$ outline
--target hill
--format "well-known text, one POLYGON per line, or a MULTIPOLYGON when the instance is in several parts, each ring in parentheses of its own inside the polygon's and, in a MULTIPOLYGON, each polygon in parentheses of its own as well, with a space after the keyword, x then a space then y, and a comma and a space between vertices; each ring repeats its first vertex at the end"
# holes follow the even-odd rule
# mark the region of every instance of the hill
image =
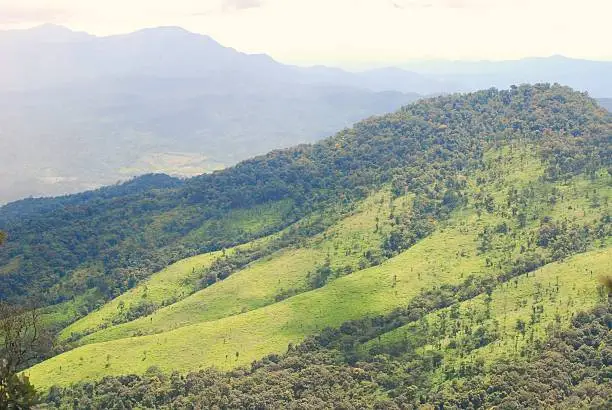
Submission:
MULTIPOLYGON (((399 184, 403 176, 418 171, 419 178, 406 177, 407 183, 421 190, 440 175, 455 176, 482 155, 483 144, 489 144, 487 135, 502 135, 507 138, 518 130, 528 134, 567 132, 562 124, 577 116, 589 116, 586 121, 599 145, 585 145, 580 138, 562 145, 563 151, 553 150, 550 159, 573 156, 576 151, 589 150, 568 162, 561 159, 547 168, 552 177, 558 178, 591 161, 606 162, 600 145, 606 143, 605 129, 608 113, 597 108, 593 101, 575 93, 536 102, 532 94, 538 89, 525 87, 506 91, 485 91, 464 97, 452 96, 413 105, 391 115, 362 122, 319 144, 275 152, 243 163, 231 169, 190 179, 172 188, 157 188, 116 196, 111 193, 122 186, 64 199, 26 200, 0 209, 0 226, 13 238, 0 253, 0 261, 16 267, 5 275, 0 290, 1 298, 13 298, 54 287, 54 302, 65 300, 83 289, 83 283, 67 284, 77 269, 87 270, 89 287, 104 288, 108 296, 127 289, 128 279, 133 276, 136 282, 176 260, 199 253, 231 246, 279 229, 331 203, 342 204, 364 196, 367 191, 386 182, 399 184), (253 232, 229 232, 218 227, 229 219, 227 212, 259 206, 266 208, 280 201, 291 201, 290 207, 275 206, 278 217, 262 219, 255 213, 247 218, 259 221, 253 232), (532 118, 522 107, 527 103, 537 105, 541 117, 532 118), (19 209, 38 209, 42 211, 25 218, 15 217, 19 209), (547 117, 552 105, 559 106, 560 112, 553 112, 547 117), (42 227, 45 231, 44 238, 39 235, 42 227), (453 106, 463 110, 448 111, 453 106)), ((442 195, 449 189, 441 186, 429 196, 442 195)), ((449 199, 447 207, 457 202, 449 199)))
MULTIPOLYGON (((298 343, 307 336, 328 327, 344 327, 343 322, 373 315, 386 314, 422 293, 442 285, 461 286, 462 282, 489 280, 492 291, 490 302, 483 287, 481 296, 458 305, 460 316, 452 321, 452 329, 472 329, 453 333, 448 345, 467 343, 465 353, 470 360, 484 355, 478 348, 485 347, 490 361, 498 357, 511 357, 525 347, 529 340, 542 339, 545 328, 556 321, 564 327, 578 309, 589 309, 601 300, 597 279, 612 267, 609 226, 601 225, 609 209, 605 208, 571 218, 575 230, 604 231, 584 241, 569 233, 558 233, 556 246, 542 243, 549 224, 568 220, 568 209, 578 209, 586 191, 596 188, 601 198, 609 198, 609 176, 592 185, 575 180, 567 188, 557 185, 563 199, 551 207, 543 207, 549 200, 547 193, 556 188, 530 182, 516 166, 524 152, 517 151, 515 161, 507 160, 506 167, 497 167, 498 176, 479 188, 496 198, 494 210, 478 217, 476 209, 458 211, 442 226, 407 250, 379 265, 344 276, 336 274, 321 288, 301 293, 277 303, 272 301, 240 310, 249 286, 264 284, 257 294, 270 290, 275 280, 265 283, 270 272, 280 281, 284 275, 293 274, 288 263, 301 263, 294 250, 289 257, 277 254, 262 262, 268 269, 259 269, 258 263, 177 303, 136 321, 104 329, 82 339, 85 345, 36 366, 28 374, 43 387, 46 379, 62 385, 84 379, 135 372, 142 374, 153 364, 165 372, 177 370, 182 372, 210 366, 226 369, 250 363, 266 353, 283 353, 287 345, 298 343), (518 221, 512 222, 501 216, 508 210, 506 189, 526 189, 539 193, 526 201, 530 221, 523 229, 518 221), (514 345, 514 337, 518 331, 514 326, 519 320, 524 321, 531 338, 514 345), (484 341, 472 347, 475 323, 481 323, 484 341), (596 251, 565 260, 570 255, 593 247, 606 246, 606 251, 596 251), (509 237, 499 230, 505 222, 513 235, 509 237), (224 295, 235 303, 223 303, 217 295, 224 295), (482 322, 472 316, 482 310, 482 322), (274 263, 285 264, 285 268, 273 269, 274 263), (529 316, 540 306, 535 320, 529 316), (535 235, 537 244, 528 245, 535 235), (533 298, 532 305, 522 303, 533 298), (464 315, 470 324, 460 321, 464 315), (133 336, 152 332, 150 336, 133 336), (563 241, 559 235, 570 235, 563 241), (508 252, 508 244, 516 251, 508 252), (496 191, 497 184, 505 189, 496 191)), ((405 341, 404 328, 400 327, 371 341, 377 350, 386 345, 415 345, 405 341)), ((444 362, 456 370, 467 360, 464 354, 457 357, 452 349, 444 362)), ((424 319, 433 330, 443 315, 448 319, 447 309, 424 319)), ((421 338, 427 334, 419 327, 414 337, 421 338)), ((440 343, 440 331, 436 330, 431 337, 440 343)), ((539 166, 535 162, 525 168, 537 171, 539 166)), ((480 174, 466 185, 473 188, 480 174)), ((392 318, 396 327, 402 319, 392 318)), ((446 344, 437 348, 444 351, 446 344)))
MULTIPOLYGON (((220 172, 179 181, 157 176, 76 196, 22 201, 0 209, 0 227, 9 233, 9 243, 0 252, 4 280, 0 285, 1 298, 17 301, 49 288, 47 319, 61 329, 58 340, 67 351, 26 370, 39 388, 101 378, 136 373, 136 381, 159 376, 161 384, 172 370, 184 373, 212 366, 230 373, 201 372, 187 377, 232 378, 232 388, 260 377, 265 387, 274 371, 281 371, 279 383, 302 380, 308 371, 330 371, 329 384, 346 374, 347 387, 362 375, 375 384, 354 386, 371 407, 376 399, 404 407, 415 401, 459 400, 464 383, 479 389, 474 377, 481 373, 493 378, 501 359, 522 362, 540 356, 543 347, 575 323, 572 318, 608 300, 597 279, 612 267, 609 214, 612 116, 586 95, 561 86, 542 84, 425 99, 386 116, 367 119, 322 142, 269 153, 220 172), (85 299, 89 301, 84 310, 74 308, 85 299), (232 370, 253 363, 251 370, 232 370)), ((55 390, 58 402, 80 389, 55 390)), ((333 397, 319 392, 320 405, 333 397)), ((292 388, 290 397, 300 397, 301 392, 292 388)), ((245 400, 260 400, 252 391, 245 400)), ((106 382, 95 383, 96 388, 107 389, 106 382)))

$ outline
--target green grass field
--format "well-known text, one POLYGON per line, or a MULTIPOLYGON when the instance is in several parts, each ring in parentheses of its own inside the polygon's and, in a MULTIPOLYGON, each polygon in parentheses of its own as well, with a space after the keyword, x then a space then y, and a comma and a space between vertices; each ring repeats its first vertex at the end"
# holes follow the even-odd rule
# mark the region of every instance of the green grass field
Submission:
MULTIPOLYGON (((171 305, 187 297, 197 290, 198 282, 204 270, 210 266, 213 261, 223 255, 223 251, 218 251, 199 255, 179 261, 154 274, 148 279, 67 327, 58 336, 59 341, 64 341, 71 337, 76 337, 89 334, 95 331, 109 327, 127 311, 131 308, 143 303, 153 304, 157 306, 171 305)), ((231 217, 220 221, 215 221, 215 229, 233 230, 237 232, 255 233, 279 223, 279 217, 286 212, 290 202, 282 201, 266 207, 259 207, 249 210, 239 210, 231 213, 231 217)), ((225 255, 229 256, 239 249, 245 249, 252 246, 261 246, 273 239, 277 235, 270 235, 226 250, 225 255)), ((195 237, 205 232, 205 226, 192 233, 189 237, 195 237)), ((214 222, 204 224, 210 229, 209 225, 214 222)))
MULTIPOLYGON (((128 372, 144 373, 153 364, 166 371, 175 370, 184 371, 211 366, 227 369, 248 363, 268 353, 285 351, 289 343, 297 343, 306 336, 329 326, 336 326, 347 320, 386 312, 405 303, 421 290, 442 283, 459 283, 462 276, 486 272, 484 262, 475 254, 475 230, 458 226, 445 229, 425 239, 404 253, 380 265, 339 278, 322 288, 304 293, 259 309, 209 322, 205 322, 154 335, 127 338, 82 346, 46 361, 28 370, 34 384, 42 388, 55 384, 66 384, 87 378, 94 379, 107 374, 119 375, 128 372), (456 254, 471 255, 457 259, 456 254)), ((470 226, 478 226, 478 220, 473 215, 470 226)))
POLYGON ((60 340, 64 340, 76 333, 85 334, 109 326, 113 320, 119 317, 123 311, 144 301, 160 305, 168 301, 176 301, 192 293, 195 287, 195 283, 202 270, 208 266, 221 255, 220 251, 196 256, 182 260, 169 266, 161 271, 154 274, 147 280, 125 293, 107 303, 102 307, 67 327, 59 335, 60 340))

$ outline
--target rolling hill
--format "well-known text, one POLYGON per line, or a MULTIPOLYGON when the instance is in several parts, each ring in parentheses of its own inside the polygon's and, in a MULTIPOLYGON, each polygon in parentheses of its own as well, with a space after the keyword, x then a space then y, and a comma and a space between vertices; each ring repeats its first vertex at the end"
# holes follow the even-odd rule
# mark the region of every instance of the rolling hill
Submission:
POLYGON ((50 391, 45 400, 50 407, 166 407, 174 405, 213 407, 308 407, 409 408, 427 404, 480 407, 504 404, 511 407, 604 405, 610 384, 602 374, 609 365, 609 329, 604 326, 610 295, 600 281, 612 268, 612 234, 610 222, 612 115, 587 95, 558 85, 538 84, 423 99, 384 116, 368 118, 320 142, 272 152, 221 171, 180 181, 158 174, 75 196, 18 201, 0 209, 0 227, 10 239, 0 251, 0 298, 18 303, 34 295, 45 305, 43 318, 56 332, 57 354, 24 371, 37 388, 50 391), (520 394, 530 388, 525 376, 542 386, 529 394, 520 394), (558 370, 548 362, 573 363, 558 370), (531 371, 535 365, 557 372, 531 371))
MULTIPOLYGON (((476 209, 458 210, 440 227, 415 245, 379 265, 330 280, 321 288, 303 292, 277 303, 271 298, 275 279, 282 281, 296 269, 302 269, 301 277, 305 280, 307 270, 315 271, 316 261, 326 257, 311 253, 308 247, 273 255, 181 301, 135 321, 103 329, 82 339, 85 345, 36 366, 28 372, 33 381, 45 387, 44 380, 62 384, 133 372, 143 374, 152 364, 165 372, 176 370, 183 372, 209 366, 226 369, 250 363, 265 354, 284 352, 287 345, 298 343, 309 335, 365 316, 387 314, 424 291, 442 285, 459 286, 465 277, 485 277, 496 281, 490 301, 485 304, 486 294, 458 305, 460 313, 469 317, 489 305, 489 320, 482 323, 482 328, 492 332, 493 322, 506 331, 486 350, 492 360, 503 355, 511 357, 525 346, 527 339, 516 345, 514 352, 508 346, 518 331, 512 327, 519 319, 527 323, 535 305, 546 307, 529 329, 532 338, 543 338, 546 327, 558 320, 559 325, 566 326, 573 312, 594 307, 602 298, 597 279, 612 267, 610 250, 589 252, 577 259, 565 256, 589 247, 572 250, 562 245, 564 256, 558 256, 553 249, 540 240, 528 250, 530 238, 539 237, 544 229, 543 218, 552 221, 570 221, 580 230, 582 226, 599 226, 609 211, 606 207, 585 214, 581 209, 585 193, 595 189, 604 201, 610 196, 609 175, 587 184, 579 179, 550 186, 535 182, 545 169, 520 148, 513 153, 503 151, 502 165, 496 167, 496 177, 484 184, 476 182, 483 175, 477 172, 467 183, 469 194, 485 191, 492 196, 495 210, 479 217, 476 209), (507 190, 533 189, 536 193, 524 206, 530 210, 529 222, 522 229, 519 221, 512 222, 501 216, 512 208, 507 203, 507 190), (258 295, 269 291, 268 301, 244 309, 245 292, 251 293, 256 283, 258 295), (557 190, 563 198, 550 207, 548 193, 557 190), (498 231, 503 224, 509 224, 510 237, 498 231), (544 303, 543 298, 552 286, 555 295, 544 303), (492 235, 485 239, 481 236, 490 229, 492 235), (533 297, 535 304, 523 305, 533 297), (306 252, 306 259, 301 259, 299 252, 306 252)), ((405 330, 401 327, 377 339, 376 348, 394 343, 405 330)), ((609 227, 602 227, 606 232, 592 243, 597 247, 610 245, 609 227)), ((446 311, 442 310, 425 319, 433 326, 446 311)), ((450 356, 445 363, 458 368, 463 361, 450 356)), ((484 162, 490 166, 502 158, 501 151, 484 162)), ((483 357, 479 349, 468 349, 469 358, 483 357)), ((356 225, 352 216, 339 227, 356 225)), ((460 332, 452 335, 457 341, 468 336, 460 332)), ((340 232, 340 243, 348 243, 340 232)), ((457 320, 455 325, 462 329, 464 325, 457 320)), ((572 236, 570 247, 577 246, 572 236)), ((380 204, 379 199, 369 203, 380 204)), ((414 337, 423 337, 422 331, 414 337)))

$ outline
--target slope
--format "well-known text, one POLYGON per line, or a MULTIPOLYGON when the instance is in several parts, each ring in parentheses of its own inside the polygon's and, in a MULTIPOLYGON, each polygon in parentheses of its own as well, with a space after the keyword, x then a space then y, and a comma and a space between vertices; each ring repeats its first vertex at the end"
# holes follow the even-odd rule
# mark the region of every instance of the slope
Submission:
MULTIPOLYGON (((405 197, 391 200, 389 192, 383 191, 368 198, 349 216, 341 220, 321 234, 306 239, 298 246, 291 246, 257 260, 222 281, 201 290, 180 301, 165 307, 148 316, 126 323, 104 329, 83 338, 79 343, 91 343, 138 335, 158 333, 195 323, 212 320, 241 313, 265 306, 315 287, 324 285, 326 281, 351 273, 371 263, 364 255, 379 253, 384 239, 390 230, 390 213, 393 208, 405 209, 405 197)), ((75 331, 81 331, 85 323, 92 329, 97 320, 98 312, 94 312, 63 331, 60 337, 64 337, 75 331)), ((123 295, 104 306, 99 312, 116 311, 117 301, 124 299, 123 295)), ((189 263, 190 259, 178 263, 189 263)), ((251 243, 242 246, 256 246, 251 243)), ((231 254, 229 249, 226 256, 231 254)), ((200 256, 206 258, 208 254, 200 256)))
POLYGON ((28 261, 4 276, 0 288, 0 298, 16 300, 35 294, 46 303, 58 303, 76 296, 86 288, 79 278, 67 286, 77 269, 103 270, 104 287, 95 285, 109 299, 123 291, 130 276, 141 280, 178 259, 246 242, 254 236, 217 233, 200 238, 189 238, 189 233, 237 209, 244 209, 285 199, 293 201, 293 208, 283 216, 280 225, 267 227, 260 235, 279 230, 309 213, 325 209, 331 204, 350 204, 383 183, 392 183, 393 192, 408 189, 425 194, 425 201, 443 201, 441 208, 452 208, 457 200, 456 193, 462 182, 458 176, 478 165, 484 149, 503 140, 518 139, 542 143, 549 178, 558 179, 574 173, 588 163, 590 168, 599 168, 606 160, 610 115, 586 96, 559 86, 539 85, 518 87, 505 91, 489 90, 466 95, 455 95, 422 101, 380 118, 367 119, 321 143, 275 152, 244 162, 228 170, 193 178, 174 188, 146 190, 129 196, 108 198, 97 191, 74 204, 67 199, 25 200, 19 208, 41 209, 40 213, 21 218, 13 210, 8 217, 0 208, 0 228, 8 232, 10 240, 0 252, 0 265, 6 265, 18 259, 28 261))
POLYGON ((607 300, 607 294, 598 279, 612 270, 612 246, 604 249, 591 251, 571 257, 566 260, 549 264, 531 273, 519 276, 508 282, 499 284, 490 294, 482 294, 475 298, 430 314, 418 321, 398 328, 364 344, 361 348, 377 352, 393 351, 397 354, 408 346, 416 346, 423 351, 434 350, 443 352, 445 365, 439 372, 458 372, 460 368, 480 360, 486 365, 502 359, 515 359, 524 355, 538 343, 542 343, 547 335, 547 330, 555 326, 559 329, 566 328, 577 311, 586 311, 607 300))
POLYGON ((478 260, 455 261, 452 256, 463 250, 465 237, 457 234, 456 230, 428 238, 405 253, 378 267, 370 268, 336 280, 320 289, 298 295, 281 302, 249 312, 214 321, 182 327, 171 331, 149 336, 134 337, 83 346, 46 361, 28 370, 32 382, 42 388, 55 384, 64 384, 90 378, 96 379, 106 374, 142 373, 154 365, 165 371, 177 370, 181 371, 210 366, 227 369, 248 363, 266 354, 284 351, 289 343, 297 343, 307 335, 329 326, 337 326, 347 320, 390 310, 418 292, 420 288, 459 280, 457 274, 468 274, 484 267, 478 260), (429 254, 429 260, 423 260, 416 255, 429 254))
MULTIPOLYGON (((579 208, 586 192, 592 192, 598 203, 607 203, 610 194, 608 173, 585 184, 582 176, 552 185, 537 177, 544 175, 545 169, 527 147, 518 148, 511 145, 506 150, 486 152, 482 170, 466 179, 466 197, 472 198, 467 209, 455 211, 451 219, 415 245, 380 265, 339 278, 323 287, 253 311, 219 320, 192 325, 155 335, 123 339, 83 346, 34 367, 30 371, 33 380, 43 386, 48 386, 51 380, 64 384, 84 378, 98 378, 106 374, 120 374, 127 371, 142 373, 152 364, 166 371, 175 370, 183 371, 210 366, 230 368, 247 363, 265 354, 283 352, 289 343, 297 343, 306 336, 329 326, 338 326, 345 321, 390 311, 408 301, 421 291, 442 284, 459 284, 469 275, 516 275, 534 269, 523 259, 539 257, 534 266, 562 257, 557 251, 567 245, 565 237, 559 239, 560 248, 540 242, 548 225, 572 213, 573 224, 583 224, 592 230, 609 211, 607 206, 591 206, 589 213, 570 211, 579 208), (510 209, 517 203, 529 215, 526 222, 519 216, 509 219, 510 209), (516 192, 523 192, 524 198, 512 201, 508 200, 516 192), (560 198, 551 204, 550 195, 553 191, 560 198)), ((583 248, 565 249, 563 254, 581 252, 583 248)), ((594 235, 584 245, 585 249, 600 236, 594 235)), ((580 243, 580 238, 571 237, 571 242, 580 243)))
POLYGON ((421 354, 400 358, 381 354, 356 363, 345 361, 337 349, 320 346, 312 339, 280 356, 269 356, 240 371, 225 372, 212 369, 194 372, 182 376, 175 374, 168 377, 153 368, 143 376, 135 375, 105 378, 97 382, 82 382, 66 388, 56 388, 45 398, 49 408, 103 408, 139 406, 166 409, 191 406, 204 408, 225 407, 231 408, 288 407, 293 406, 323 408, 343 407, 350 408, 384 408, 395 409, 429 407, 460 408, 607 408, 610 401, 610 386, 603 363, 607 363, 612 334, 608 324, 612 306, 609 302, 601 304, 591 311, 582 311, 576 315, 567 329, 552 329, 545 343, 526 357, 496 364, 486 369, 478 367, 464 368, 461 374, 448 374, 448 383, 433 385, 428 377, 439 365, 434 355, 421 354))

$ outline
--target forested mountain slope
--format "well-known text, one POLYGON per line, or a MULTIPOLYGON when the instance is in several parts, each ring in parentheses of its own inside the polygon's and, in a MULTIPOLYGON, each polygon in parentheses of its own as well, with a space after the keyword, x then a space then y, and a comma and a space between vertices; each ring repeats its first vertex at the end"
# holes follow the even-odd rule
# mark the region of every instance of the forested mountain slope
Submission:
MULTIPOLYGON (((330 383, 344 374, 364 374, 376 384, 354 386, 352 397, 372 407, 379 400, 401 406, 445 400, 467 400, 477 406, 493 402, 491 398, 461 398, 477 373, 494 371, 500 360, 537 357, 541 346, 571 325, 573 316, 607 300, 605 288, 597 281, 612 269, 610 220, 612 115, 587 96, 564 87, 541 84, 426 99, 381 117, 367 119, 319 143, 273 152, 225 170, 179 182, 154 175, 144 181, 65 198, 22 201, 0 210, 0 227, 9 233, 9 244, 1 250, 3 281, 0 287, 2 298, 17 301, 51 288, 47 299, 49 320, 87 297, 90 314, 61 331, 58 341, 67 351, 26 370, 39 388, 132 373, 165 379, 156 373, 187 372, 209 367, 231 370, 273 354, 272 358, 254 364, 251 371, 240 371, 217 376, 232 378, 232 389, 257 377, 265 387, 271 374, 289 362, 278 383, 305 380, 309 358, 319 371, 330 371, 330 383), (166 268, 172 262, 196 256, 166 268)), ((260 400, 256 392, 231 390, 242 397, 228 407, 240 407, 260 400)), ((317 393, 320 407, 335 397, 351 401, 342 393, 317 393)), ((63 395, 79 394, 77 389, 51 394, 50 401, 61 403, 63 395)), ((301 400, 308 393, 291 388, 287 399, 301 400)), ((195 392, 188 400, 213 405, 195 392)), ((146 398, 164 405, 166 395, 146 398)))
POLYGON ((407 106, 396 113, 363 121, 320 143, 275 152, 242 163, 230 169, 193 178, 170 188, 153 188, 121 196, 108 195, 103 191, 57 199, 26 200, 0 209, 0 228, 7 231, 11 240, 0 252, 0 262, 8 268, 0 285, 0 297, 15 299, 49 289, 47 302, 58 302, 68 299, 85 287, 98 287, 107 297, 126 290, 130 277, 137 281, 173 261, 202 252, 221 249, 279 229, 316 210, 333 203, 349 203, 384 183, 392 183, 394 192, 407 190, 417 193, 425 213, 444 213, 458 204, 462 175, 480 166, 484 150, 514 140, 537 143, 545 168, 545 177, 551 179, 567 178, 577 172, 595 173, 609 161, 610 114, 583 95, 561 87, 541 85, 515 88, 505 91, 489 90, 471 94, 436 98, 407 106), (235 211, 261 205, 265 208, 275 203, 275 216, 263 220, 254 214, 245 218, 260 222, 252 229, 233 231, 219 228, 235 211), (87 271, 87 286, 73 273, 87 271), (61 286, 75 279, 70 287, 61 286), (30 209, 40 210, 35 216, 30 209), (23 211, 27 217, 17 217, 23 211))
MULTIPOLYGON (((612 268, 607 199, 610 195, 609 176, 599 176, 588 182, 579 176, 560 183, 534 182, 544 170, 525 148, 487 156, 485 169, 466 179, 465 196, 473 199, 479 193, 489 198, 486 205, 471 201, 455 210, 423 239, 412 246, 414 233, 403 223, 395 224, 379 250, 389 252, 390 260, 350 274, 342 269, 332 269, 321 287, 303 288, 299 294, 276 303, 272 301, 240 311, 245 287, 272 288, 266 277, 272 274, 280 281, 290 272, 289 263, 303 264, 295 252, 308 251, 307 246, 290 253, 288 260, 281 253, 261 262, 269 267, 252 276, 259 262, 185 299, 135 321, 103 329, 81 340, 85 345, 35 366, 29 373, 38 385, 47 386, 49 382, 65 384, 87 378, 96 379, 108 374, 142 373, 154 365, 166 372, 191 370, 201 367, 229 368, 250 363, 265 353, 282 353, 287 347, 326 327, 337 327, 364 341, 371 339, 375 343, 364 350, 354 343, 349 344, 348 357, 359 356, 370 351, 396 351, 418 343, 435 346, 442 352, 449 371, 456 371, 476 357, 485 357, 479 349, 486 347, 488 361, 518 354, 542 338, 548 325, 565 326, 576 309, 585 309, 601 301, 602 293, 597 279, 612 268), (457 295, 441 300, 433 309, 448 306, 467 299, 474 299, 456 306, 459 310, 451 315, 443 312, 426 318, 428 324, 412 323, 411 317, 388 313, 417 297, 420 290, 425 293, 441 285, 455 287, 457 295), (342 324, 347 321, 378 314, 389 315, 389 319, 361 324, 342 324), (447 322, 448 340, 438 346, 440 316, 447 322), (404 323, 418 326, 409 340, 405 337, 404 323), (235 303, 220 304, 216 293, 234 297, 235 303), (236 287, 234 283, 250 276, 250 280, 236 287), (597 206, 583 200, 588 193, 597 206), (519 195, 516 205, 510 200, 515 192, 519 195), (581 259, 571 255, 588 251, 581 259), (526 336, 515 342, 520 330, 526 336), (513 206, 518 206, 515 217, 511 216, 513 206), (360 326, 365 326, 366 334, 360 335, 360 326), (401 240, 406 240, 405 245, 394 246, 401 240), (550 204, 551 194, 558 198, 550 204), (273 267, 276 259, 280 266, 273 267)), ((413 214, 414 209, 397 206, 395 213, 400 219, 413 214)), ((370 243, 370 252, 377 250, 376 243, 370 243)), ((312 266, 310 275, 319 271, 312 266)))

